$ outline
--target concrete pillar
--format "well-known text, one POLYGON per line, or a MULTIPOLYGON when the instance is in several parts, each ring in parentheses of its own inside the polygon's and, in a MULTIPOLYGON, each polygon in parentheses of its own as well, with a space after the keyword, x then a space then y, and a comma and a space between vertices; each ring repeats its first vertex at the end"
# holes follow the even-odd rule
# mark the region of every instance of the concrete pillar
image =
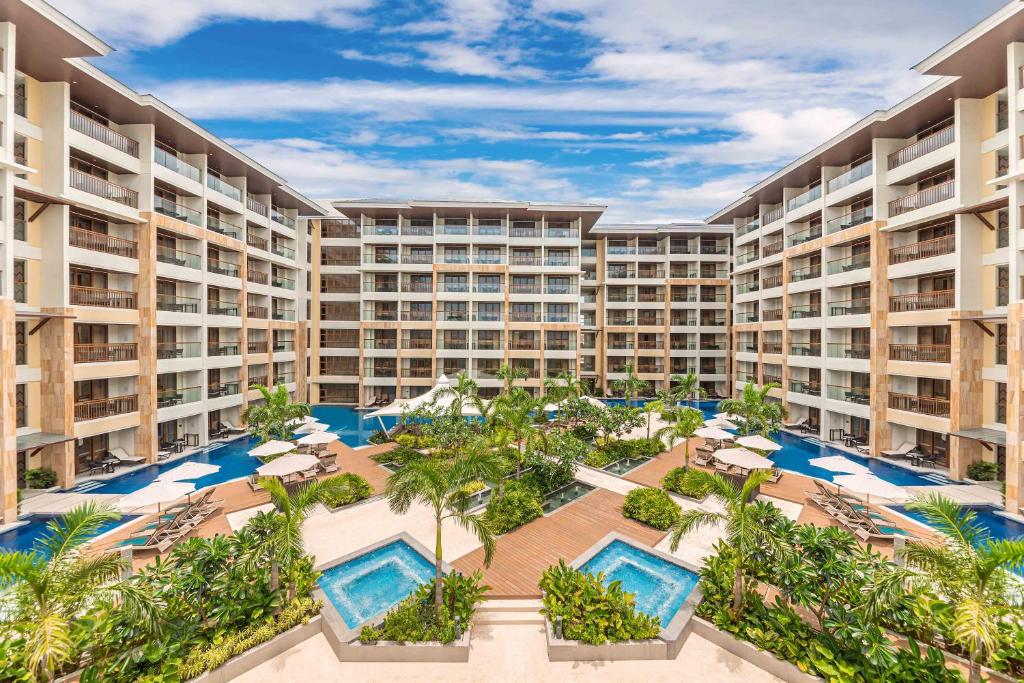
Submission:
MULTIPOLYGON (((985 333, 978 324, 970 320, 951 320, 951 372, 950 395, 950 432, 981 427, 983 420, 983 385, 982 378, 984 337, 985 333)), ((950 441, 950 475, 956 479, 964 478, 968 464, 982 459, 980 442, 953 437, 950 441)), ((951 314, 951 318, 960 318, 978 315, 978 311, 958 311, 951 314)))
POLYGON ((1024 441, 1024 382, 1021 377, 1024 372, 1024 303, 1015 302, 1008 305, 1007 318, 1007 411, 1006 438, 1005 507, 1008 512, 1017 513, 1024 502, 1024 441))
POLYGON ((870 267, 871 277, 870 291, 872 318, 870 337, 870 371, 872 384, 870 398, 870 427, 869 442, 872 454, 876 455, 881 451, 892 447, 891 429, 887 417, 888 396, 890 384, 887 369, 889 335, 888 326, 889 299, 891 292, 891 285, 887 272, 890 235, 876 228, 871 235, 870 267))
POLYGON ((13 299, 0 299, 0 523, 7 524, 17 520, 17 494, 16 407, 16 352, 15 311, 13 299))
POLYGON ((137 382, 136 389, 138 396, 139 424, 134 441, 135 454, 146 458, 147 462, 156 462, 158 447, 157 418, 157 337, 156 226, 151 222, 140 224, 137 236, 138 246, 139 276, 137 280, 137 298, 139 321, 137 342, 140 373, 137 382))
MULTIPOLYGON (((73 319, 69 317, 54 317, 41 326, 36 333, 39 337, 41 375, 40 390, 40 426, 43 432, 74 435, 74 358, 73 354, 74 336, 73 319)), ((47 446, 41 452, 42 466, 56 471, 58 486, 67 487, 74 485, 76 476, 73 440, 47 446)), ((68 308, 47 308, 43 313, 59 316, 72 316, 72 310, 68 308)))

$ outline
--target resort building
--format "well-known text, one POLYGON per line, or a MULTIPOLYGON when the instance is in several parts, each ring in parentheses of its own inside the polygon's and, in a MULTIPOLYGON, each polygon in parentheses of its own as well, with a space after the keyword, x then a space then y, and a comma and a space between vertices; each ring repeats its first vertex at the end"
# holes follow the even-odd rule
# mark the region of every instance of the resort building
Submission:
POLYGON ((291 188, 281 178, 151 96, 138 94, 82 59, 106 54, 110 48, 43 2, 13 1, 0 4, 0 337, 0 523, 15 521, 18 489, 26 469, 46 466, 56 471, 59 486, 73 486, 77 477, 110 468, 110 451, 129 461, 154 462, 160 450, 204 445, 226 425, 239 425, 241 412, 256 392, 246 391, 249 383, 283 383, 303 399, 306 385, 307 217, 325 212, 291 188))
POLYGON ((503 382, 495 373, 504 362, 526 372, 522 386, 537 392, 545 380, 569 372, 603 395, 631 362, 638 376, 661 389, 672 373, 699 372, 711 393, 726 389, 727 302, 731 228, 698 225, 594 227, 605 207, 504 202, 405 201, 333 201, 331 207, 346 218, 312 219, 312 296, 311 343, 315 360, 310 369, 311 401, 364 405, 418 396, 433 386, 438 376, 465 373, 479 384, 483 396, 496 394, 503 382))
POLYGON ((731 223, 735 229, 734 308, 735 382, 780 383, 776 396, 787 404, 792 419, 802 421, 823 439, 862 439, 874 453, 913 443, 958 479, 975 460, 993 461, 1006 485, 1006 507, 1015 512, 1024 501, 1022 437, 1022 264, 1021 207, 1024 197, 1024 39, 1024 4, 1013 2, 916 66, 920 73, 939 77, 932 84, 888 110, 874 113, 754 186, 708 221, 731 223))

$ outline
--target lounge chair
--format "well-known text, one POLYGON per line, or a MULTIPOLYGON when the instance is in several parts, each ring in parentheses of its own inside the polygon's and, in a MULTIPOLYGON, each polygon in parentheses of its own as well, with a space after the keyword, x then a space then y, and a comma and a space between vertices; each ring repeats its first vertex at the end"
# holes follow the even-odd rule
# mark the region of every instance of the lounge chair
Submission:
POLYGON ((300 472, 302 480, 307 480, 316 479, 318 475, 319 470, 319 466, 300 472))
POLYGON ((726 463, 716 461, 714 466, 716 471, 722 473, 729 473, 731 466, 726 463))
POLYGON ((780 480, 783 473, 778 467, 773 467, 771 470, 771 476, 766 480, 771 483, 776 483, 780 480))
POLYGON ((248 479, 249 486, 253 492, 258 492, 262 490, 262 488, 259 483, 261 477, 255 472, 250 475, 248 479))
POLYGON ((853 530, 854 535, 867 543, 873 538, 884 540, 893 540, 898 536, 902 537, 908 540, 919 540, 915 536, 905 530, 894 527, 882 525, 877 525, 873 524, 859 528, 853 530))
POLYGON ((918 448, 917 444, 909 442, 903 442, 898 448, 894 449, 880 451, 881 455, 894 458, 900 458, 898 457, 907 458, 911 456, 909 455, 918 448))
POLYGON ((807 417, 802 417, 794 422, 787 423, 783 423, 783 427, 789 429, 795 430, 804 428, 807 422, 807 417))
POLYGON ((223 421, 218 425, 220 429, 232 435, 239 434, 247 432, 247 430, 243 428, 239 428, 234 426, 231 422, 223 421))
POLYGON ((112 458, 117 460, 119 464, 136 464, 144 462, 145 458, 142 456, 127 453, 122 447, 117 447, 112 449, 107 450, 107 455, 112 458))
POLYGON ((708 466, 713 459, 710 453, 703 453, 698 451, 694 461, 696 465, 703 466, 708 466))
POLYGON ((324 472, 325 473, 330 473, 338 471, 339 468, 336 462, 337 455, 332 453, 331 454, 325 455, 320 458, 320 465, 324 472))

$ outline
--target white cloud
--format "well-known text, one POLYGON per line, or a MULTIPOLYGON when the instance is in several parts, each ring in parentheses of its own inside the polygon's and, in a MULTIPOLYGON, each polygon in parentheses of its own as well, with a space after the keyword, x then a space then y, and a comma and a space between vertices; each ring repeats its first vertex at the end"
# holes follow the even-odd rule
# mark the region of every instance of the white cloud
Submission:
POLYGON ((529 78, 540 78, 542 74, 539 70, 515 64, 515 59, 511 59, 504 55, 488 54, 479 49, 465 45, 443 41, 419 44, 419 48, 427 55, 422 64, 433 71, 449 72, 461 75, 524 79, 529 78))
POLYGON ((454 34, 466 40, 473 41, 479 41, 487 38, 494 34, 507 18, 510 9, 508 0, 442 0, 442 13, 445 19, 445 23, 454 34))
POLYGON ((403 53, 368 53, 355 49, 343 49, 337 53, 346 60, 373 62, 395 66, 408 66, 412 65, 416 62, 411 55, 403 53))

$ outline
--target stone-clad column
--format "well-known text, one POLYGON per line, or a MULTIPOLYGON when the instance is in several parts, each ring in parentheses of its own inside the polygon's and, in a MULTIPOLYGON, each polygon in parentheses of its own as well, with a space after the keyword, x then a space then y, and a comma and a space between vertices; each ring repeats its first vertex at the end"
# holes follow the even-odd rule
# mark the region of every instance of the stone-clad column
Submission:
POLYGON ((870 299, 871 319, 870 342, 870 424, 869 443, 872 455, 878 455, 880 451, 892 447, 891 429, 887 417, 887 408, 890 383, 887 370, 889 334, 888 319, 891 285, 887 272, 889 253, 889 233, 876 229, 871 233, 870 252, 870 299))
POLYGON ((1008 512, 1017 513, 1024 502, 1024 442, 1024 383, 1022 379, 1024 365, 1024 303, 1015 302, 1008 305, 1007 318, 1007 396, 1005 498, 1005 507, 1008 512))
MULTIPOLYGON (((982 379, 984 339, 985 331, 973 320, 951 320, 950 432, 981 427, 983 422, 983 384, 982 379)), ((950 439, 950 476, 957 480, 964 477, 969 464, 982 459, 980 443, 973 440, 954 437, 950 439)), ((950 318, 962 318, 980 315, 977 311, 954 311, 950 318)))
POLYGON ((0 299, 0 523, 7 524, 17 520, 17 502, 16 401, 16 340, 14 303, 12 299, 0 299))
MULTIPOLYGON (((41 326, 36 333, 39 337, 41 376, 40 389, 41 407, 41 428, 43 432, 69 435, 74 434, 74 323, 71 309, 49 308, 42 311, 47 314, 66 317, 54 317, 41 326)), ((56 472, 59 487, 74 486, 75 480, 74 441, 68 441, 47 446, 41 452, 43 467, 50 468, 56 472)))
POLYGON ((156 462, 158 449, 157 420, 157 340, 156 225, 150 222, 138 225, 138 249, 139 275, 137 279, 137 300, 139 319, 137 335, 139 366, 139 375, 136 386, 138 396, 139 424, 134 440, 135 454, 146 458, 148 462, 156 462))

